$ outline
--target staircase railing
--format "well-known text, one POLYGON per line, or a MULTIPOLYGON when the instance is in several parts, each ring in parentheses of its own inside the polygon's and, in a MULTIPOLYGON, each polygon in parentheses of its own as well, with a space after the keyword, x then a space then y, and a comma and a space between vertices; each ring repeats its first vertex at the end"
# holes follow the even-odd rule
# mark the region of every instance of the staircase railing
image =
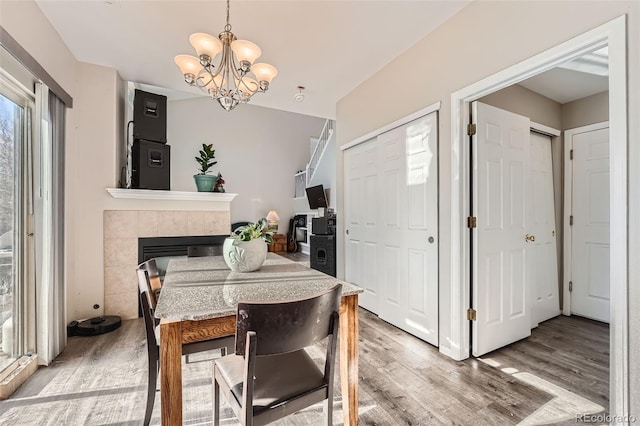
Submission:
POLYGON ((327 119, 324 126, 314 150, 312 154, 309 162, 307 166, 307 170, 306 176, 307 180, 307 184, 309 184, 317 168, 317 166, 327 145, 335 130, 335 120, 327 119))

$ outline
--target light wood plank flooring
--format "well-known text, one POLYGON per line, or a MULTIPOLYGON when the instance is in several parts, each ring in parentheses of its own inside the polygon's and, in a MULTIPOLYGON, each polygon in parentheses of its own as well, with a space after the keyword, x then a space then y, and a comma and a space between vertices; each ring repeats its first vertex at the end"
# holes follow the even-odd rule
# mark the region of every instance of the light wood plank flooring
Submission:
MULTIPOLYGON (((595 411, 608 406, 608 326, 576 317, 560 317, 541 324, 529 338, 477 359, 456 362, 438 353, 437 349, 380 320, 368 311, 360 310, 360 425, 432 425, 443 424, 474 425, 547 424, 575 423, 575 416, 587 407, 595 411), (563 393, 560 387, 571 393, 563 393)), ((50 367, 40 369, 9 400, 0 402, 0 424, 15 425, 141 425, 144 412, 147 366, 142 319, 124 322, 120 329, 102 336, 70 338, 66 349, 50 367)), ((211 425, 211 362, 185 364, 184 387, 185 425, 211 425)), ((322 423, 322 410, 319 404, 277 423, 281 425, 316 425, 322 423)), ((342 423, 339 384, 337 379, 334 424, 342 423)), ((223 411, 223 425, 238 424, 228 408, 223 411)), ((159 424, 160 402, 158 393, 151 424, 159 424)), ((311 350, 313 356, 322 357, 322 348, 311 350)))

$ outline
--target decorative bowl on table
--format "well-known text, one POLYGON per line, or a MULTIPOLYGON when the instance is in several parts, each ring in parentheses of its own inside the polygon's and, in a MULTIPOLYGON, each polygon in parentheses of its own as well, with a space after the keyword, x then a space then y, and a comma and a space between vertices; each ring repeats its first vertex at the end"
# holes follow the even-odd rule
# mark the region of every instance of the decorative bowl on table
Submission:
POLYGON ((223 246, 223 254, 225 262, 232 271, 239 272, 250 272, 260 269, 266 258, 267 254, 267 244, 273 244, 272 232, 268 230, 267 222, 264 218, 256 223, 249 223, 248 225, 237 228, 231 235, 225 239, 223 246))

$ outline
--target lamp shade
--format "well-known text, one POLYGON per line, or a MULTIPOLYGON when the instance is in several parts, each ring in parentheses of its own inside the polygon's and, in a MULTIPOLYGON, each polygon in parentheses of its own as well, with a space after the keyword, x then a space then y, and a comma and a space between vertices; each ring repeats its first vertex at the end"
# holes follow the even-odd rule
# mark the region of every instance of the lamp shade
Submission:
POLYGON ((175 56, 174 61, 179 68, 183 74, 190 74, 197 75, 201 67, 199 59, 191 55, 182 54, 175 56))
POLYGON ((251 70, 256 77, 259 82, 265 81, 269 83, 278 73, 277 69, 273 66, 269 64, 265 63, 255 63, 251 68, 251 70))
POLYGON ((278 221, 281 219, 275 210, 270 210, 267 215, 266 217, 267 221, 278 221))
POLYGON ((255 44, 249 41, 245 40, 236 40, 231 43, 231 48, 239 62, 240 61, 247 61, 252 64, 261 54, 261 49, 255 44))
POLYGON ((194 33, 189 37, 189 41, 196 51, 198 56, 204 55, 208 55, 211 61, 219 53, 221 52, 223 47, 221 42, 218 38, 208 34, 204 33, 194 33))

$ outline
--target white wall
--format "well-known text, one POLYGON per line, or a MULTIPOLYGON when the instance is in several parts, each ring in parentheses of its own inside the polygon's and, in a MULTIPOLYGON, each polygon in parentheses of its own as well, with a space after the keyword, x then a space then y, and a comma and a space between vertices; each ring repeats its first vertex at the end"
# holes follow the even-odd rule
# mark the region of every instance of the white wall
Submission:
POLYGON ((249 105, 240 105, 231 112, 227 112, 208 97, 168 101, 167 124, 168 143, 171 147, 171 190, 196 191, 193 177, 198 171, 198 165, 194 159, 203 143, 213 144, 218 164, 212 167, 213 173, 221 172, 226 182, 224 186, 227 192, 239 194, 231 203, 231 221, 254 221, 265 216, 270 209, 276 210, 281 218, 279 232, 283 233, 287 231, 289 218, 293 215, 294 175, 297 171, 304 168, 309 159, 309 137, 320 135, 325 119, 249 105))
MULTIPOLYGON (((451 265, 451 243, 446 237, 454 226, 461 227, 461 223, 451 223, 451 205, 450 192, 453 185, 451 174, 451 93, 543 51, 621 15, 627 14, 628 90, 629 152, 629 259, 640 259, 640 168, 635 166, 640 163, 640 135, 637 118, 640 114, 640 64, 640 1, 549 2, 537 1, 498 2, 477 0, 473 2, 452 18, 363 83, 340 101, 337 106, 338 144, 337 148, 363 135, 438 101, 443 102, 439 117, 440 135, 439 164, 440 200, 440 235, 446 236, 440 242, 440 345, 451 349, 450 311, 452 270, 459 265, 451 265), (412 76, 410 89, 404 90, 408 69, 412 76), (389 88, 402 88, 393 92, 393 102, 389 101, 389 88)), ((630 370, 631 412, 640 415, 640 262, 629 261, 630 336, 630 370)), ((338 208, 339 217, 343 217, 343 153, 337 150, 338 208)), ((338 220, 338 275, 344 276, 343 238, 344 223, 338 220)))

